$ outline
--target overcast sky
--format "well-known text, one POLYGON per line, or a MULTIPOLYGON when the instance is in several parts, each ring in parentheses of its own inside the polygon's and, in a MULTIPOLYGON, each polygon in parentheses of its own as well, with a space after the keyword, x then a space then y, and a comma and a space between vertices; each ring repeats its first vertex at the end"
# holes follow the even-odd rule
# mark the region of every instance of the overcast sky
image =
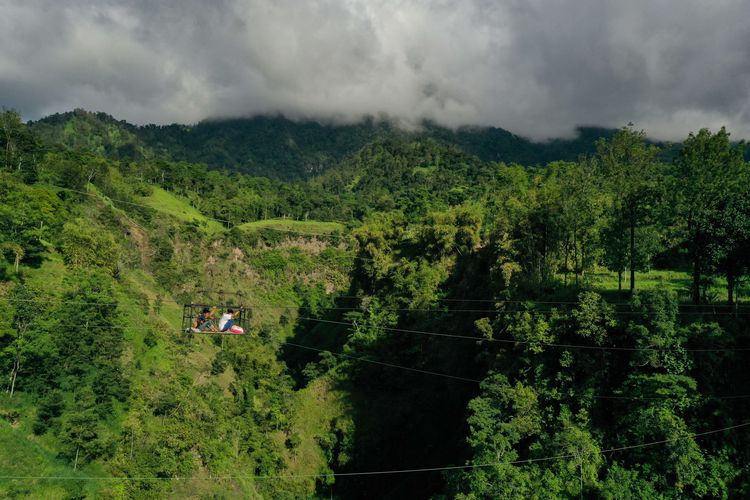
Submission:
POLYGON ((675 140, 698 128, 727 125, 735 138, 750 136, 750 3, 744 0, 271 0, 0 0, 0 105, 17 109, 28 119, 80 107, 137 123, 192 123, 208 117, 225 117, 280 112, 290 117, 351 122, 365 115, 386 116, 409 127, 427 118, 445 125, 496 125, 535 139, 569 136, 577 125, 620 126, 631 121, 655 138, 675 140))

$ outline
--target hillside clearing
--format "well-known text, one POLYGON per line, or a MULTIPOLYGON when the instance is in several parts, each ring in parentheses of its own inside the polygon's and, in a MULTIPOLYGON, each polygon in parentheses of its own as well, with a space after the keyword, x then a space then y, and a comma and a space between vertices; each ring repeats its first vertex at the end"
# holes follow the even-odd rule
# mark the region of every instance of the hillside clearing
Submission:
POLYGON ((239 226, 242 229, 248 231, 256 231, 264 229, 273 229, 290 232, 297 232, 301 234, 330 234, 334 232, 343 232, 345 228, 343 224, 336 222, 331 222, 311 220, 300 221, 289 219, 266 219, 245 223, 239 226))
POLYGON ((215 220, 208 218, 185 200, 159 187, 154 187, 151 195, 141 199, 144 204, 160 212, 174 217, 182 221, 189 222, 193 221, 205 224, 210 232, 219 232, 223 230, 223 226, 215 220))

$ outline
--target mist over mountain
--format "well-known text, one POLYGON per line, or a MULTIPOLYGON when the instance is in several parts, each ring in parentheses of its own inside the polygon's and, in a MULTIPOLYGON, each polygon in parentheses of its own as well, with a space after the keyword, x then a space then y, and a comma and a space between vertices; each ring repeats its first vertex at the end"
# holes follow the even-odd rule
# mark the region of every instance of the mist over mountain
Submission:
POLYGON ((7 105, 34 119, 77 107, 102 110, 135 123, 193 123, 206 117, 231 117, 275 113, 298 119, 317 119, 350 124, 364 116, 386 116, 413 127, 428 119, 447 127, 466 125, 501 126, 532 139, 572 138, 576 124, 600 124, 613 129, 631 121, 659 140, 678 140, 703 126, 726 126, 737 134, 750 137, 747 88, 750 71, 746 1, 726 0, 708 3, 700 0, 635 0, 625 4, 595 0, 496 2, 477 0, 406 1, 328 0, 302 3, 290 0, 162 0, 158 2, 105 0, 30 1, 0 0, 0 94, 7 105))
POLYGON ((280 115, 226 120, 205 120, 193 125, 133 125, 106 114, 77 110, 52 115, 30 123, 30 127, 48 144, 88 148, 112 158, 135 159, 140 157, 204 163, 210 167, 282 179, 303 179, 319 174, 372 141, 387 138, 401 138, 407 140, 434 139, 457 147, 483 160, 528 165, 542 165, 555 160, 576 160, 580 155, 593 153, 597 139, 610 137, 615 130, 596 127, 577 127, 577 138, 535 142, 497 127, 464 127, 449 129, 427 121, 417 130, 405 130, 389 122, 367 119, 357 124, 339 125, 308 121, 291 120, 280 115))

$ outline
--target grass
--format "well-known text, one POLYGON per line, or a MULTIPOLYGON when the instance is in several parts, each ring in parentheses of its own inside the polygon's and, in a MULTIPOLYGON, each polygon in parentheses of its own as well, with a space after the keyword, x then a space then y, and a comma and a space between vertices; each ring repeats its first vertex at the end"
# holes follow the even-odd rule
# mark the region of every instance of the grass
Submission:
MULTIPOLYGON (((685 272, 666 270, 653 270, 648 272, 636 272, 636 287, 642 289, 651 289, 659 287, 666 287, 680 294, 682 294, 689 290, 691 282, 691 278, 689 274, 685 272)), ((618 288, 618 278, 617 273, 604 269, 600 269, 587 275, 587 282, 592 288, 607 291, 616 291, 618 288)), ((629 289, 629 273, 623 273, 622 286, 623 290, 629 289)))
MULTIPOLYGON (((0 475, 4 476, 45 477, 49 476, 64 477, 82 477, 93 474, 84 470, 73 471, 71 466, 58 458, 35 439, 6 421, 0 421, 0 447, 3 451, 0 455, 0 475)), ((74 492, 93 498, 97 497, 96 491, 97 481, 84 481, 29 479, 0 479, 0 498, 69 498, 74 492)))
POLYGON ((159 187, 154 187, 151 195, 140 199, 144 204, 160 212, 171 216, 185 222, 195 221, 200 223, 204 223, 210 232, 219 232, 223 230, 222 224, 207 217, 186 201, 170 193, 159 187))
POLYGON ((139 360, 142 367, 139 374, 145 377, 149 370, 166 371, 173 369, 172 360, 165 337, 169 336, 180 335, 181 323, 181 309, 168 294, 164 294, 164 302, 158 315, 153 312, 153 305, 156 299, 156 286, 152 278, 141 271, 137 270, 126 274, 122 278, 124 287, 118 295, 118 306, 126 325, 134 328, 125 328, 124 333, 128 347, 132 352, 133 359, 139 360), (153 325, 153 330, 157 338, 163 339, 151 348, 144 346, 144 339, 147 333, 145 328, 153 325), (138 291, 149 302, 146 308, 134 297, 128 294, 125 290, 138 291), (155 326, 153 320, 158 319, 166 322, 169 326, 165 329, 155 326))
MULTIPOLYGON (((636 289, 646 290, 661 287, 665 287, 675 292, 682 301, 689 301, 692 282, 692 278, 689 272, 670 270, 652 270, 647 272, 636 272, 636 289)), ((596 290, 604 292, 618 292, 618 278, 617 273, 604 269, 599 269, 586 276, 586 285, 596 290)), ((725 302, 727 297, 727 287, 725 278, 716 278, 707 291, 713 302, 725 302)), ((750 301, 750 283, 746 282, 736 286, 737 300, 744 302, 750 301)), ((622 288, 625 293, 629 288, 629 273, 623 273, 622 288)), ((569 282, 573 278, 569 276, 569 282)))
MULTIPOLYGON (((293 450, 288 451, 287 463, 288 467, 287 472, 291 475, 299 475, 314 474, 327 470, 327 461, 318 444, 316 438, 322 437, 330 433, 332 419, 340 418, 349 412, 342 392, 334 388, 331 380, 327 376, 315 380, 296 394, 294 417, 292 421, 292 433, 299 437, 299 445, 293 450)), ((308 486, 313 487, 315 482, 310 482, 308 486)), ((315 492, 310 489, 309 494, 315 492)))
POLYGON ((413 167, 412 170, 412 174, 416 175, 419 174, 425 175, 429 175, 436 171, 438 167, 434 166, 429 166, 431 167, 413 167))
POLYGON ((346 227, 342 224, 337 222, 328 222, 312 220, 300 221, 289 219, 268 219, 245 223, 239 226, 242 229, 248 231, 256 231, 264 229, 274 229, 291 232, 298 232, 302 234, 329 234, 337 231, 342 233, 346 227))
POLYGON ((67 271, 62 256, 58 253, 47 253, 45 260, 39 268, 26 267, 22 270, 28 284, 37 289, 51 291, 53 290, 58 291, 63 288, 62 283, 67 271))

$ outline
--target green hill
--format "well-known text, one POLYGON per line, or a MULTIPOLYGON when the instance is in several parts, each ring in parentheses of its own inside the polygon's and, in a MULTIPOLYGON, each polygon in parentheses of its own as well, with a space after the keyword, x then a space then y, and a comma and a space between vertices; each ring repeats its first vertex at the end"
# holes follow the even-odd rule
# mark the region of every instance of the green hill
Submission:
POLYGON ((408 132, 401 131, 388 124, 368 120, 356 125, 337 125, 306 121, 293 121, 280 116, 262 116, 244 119, 202 121, 194 125, 135 126, 103 114, 77 110, 73 112, 53 115, 29 124, 46 143, 72 147, 85 147, 112 158, 130 160, 134 159, 155 158, 206 164, 210 167, 287 180, 308 178, 325 171, 368 144, 381 139, 436 140, 455 146, 486 161, 498 161, 528 165, 542 165, 555 160, 576 160, 580 155, 593 152, 595 141, 600 137, 609 137, 614 131, 591 127, 579 129, 577 139, 533 142, 500 128, 467 127, 451 130, 427 122, 422 131, 408 132))
MULTIPOLYGON (((320 290, 345 291, 348 282, 340 262, 349 258, 347 250, 330 247, 325 240, 285 238, 270 244, 237 242, 222 225, 204 216, 183 197, 153 185, 138 196, 139 182, 118 170, 123 164, 110 163, 93 184, 72 192, 43 184, 27 185, 4 172, 0 173, 0 215, 6 236, 18 234, 13 228, 24 227, 24 259, 16 272, 11 264, 0 271, 0 309, 9 319, 0 330, 0 365, 6 376, 18 360, 12 394, 0 394, 0 496, 14 498, 106 497, 110 498, 210 496, 252 497, 311 496, 316 490, 315 474, 330 470, 319 442, 330 439, 331 419, 344 418, 339 392, 321 378, 314 397, 317 416, 311 420, 309 391, 294 391, 294 383, 275 353, 280 341, 293 335, 294 322, 305 297, 320 290), (246 337, 187 336, 182 329, 183 303, 242 303, 251 313, 246 337), (308 479, 256 481, 255 476, 281 473, 289 470, 308 479), (211 476, 232 476, 233 480, 210 480, 211 476)), ((326 232, 340 228, 339 224, 293 224, 326 232)))
POLYGON ((217 232, 222 230, 222 226, 220 222, 208 218, 194 207, 185 201, 159 187, 154 187, 150 195, 138 201, 158 211, 186 222, 194 221, 204 225, 213 232, 217 232))
MULTIPOLYGON (((4 498, 618 498, 745 498, 750 490, 750 436, 747 432, 750 269, 750 166, 725 132, 701 131, 682 142, 672 163, 639 132, 627 127, 601 143, 595 156, 534 166, 486 160, 494 141, 517 144, 517 139, 496 130, 487 144, 473 131, 393 132, 383 125, 366 124, 357 129, 317 125, 306 127, 279 119, 195 126, 208 136, 227 140, 208 155, 225 154, 228 170, 164 156, 140 128, 81 111, 28 125, 7 110, 0 121, 0 368, 4 382, 0 396, 0 496, 4 498), (298 179, 291 181, 246 175, 231 166, 250 151, 298 179), (211 327, 234 306, 241 306, 244 335, 223 335, 211 327), (324 169, 307 180, 306 157, 325 150, 324 169), (241 141, 265 130, 270 137, 262 154, 241 141), (281 136, 306 145, 290 155, 278 151, 281 136), (195 319, 205 333, 190 333, 195 319)), ((178 126, 164 148, 199 154, 178 126)))

